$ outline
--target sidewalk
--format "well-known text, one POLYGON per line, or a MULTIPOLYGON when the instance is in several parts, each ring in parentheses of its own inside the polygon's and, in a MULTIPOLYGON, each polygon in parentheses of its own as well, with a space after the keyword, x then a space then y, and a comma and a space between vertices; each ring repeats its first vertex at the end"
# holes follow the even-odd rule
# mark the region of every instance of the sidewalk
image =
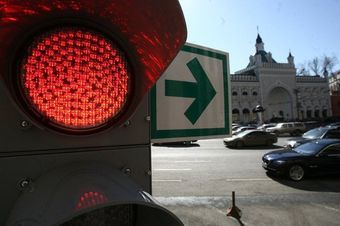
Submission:
POLYGON ((242 225, 249 226, 321 226, 325 225, 330 226, 338 226, 340 221, 340 200, 334 200, 330 203, 317 203, 312 201, 308 203, 299 203, 299 201, 289 200, 274 199, 270 202, 263 203, 257 199, 244 199, 236 200, 236 206, 242 211, 242 215, 239 221, 234 218, 226 216, 227 209, 232 206, 231 199, 224 198, 200 197, 169 197, 165 198, 160 197, 155 198, 168 209, 178 216, 186 226, 238 226, 242 225))

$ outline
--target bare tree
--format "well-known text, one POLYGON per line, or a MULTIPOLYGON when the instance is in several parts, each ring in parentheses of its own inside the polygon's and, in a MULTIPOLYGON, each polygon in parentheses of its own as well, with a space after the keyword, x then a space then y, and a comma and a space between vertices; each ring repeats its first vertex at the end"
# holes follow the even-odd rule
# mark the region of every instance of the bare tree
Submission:
POLYGON ((322 76, 331 74, 333 71, 334 66, 337 64, 337 57, 333 56, 331 57, 324 55, 321 59, 317 57, 316 57, 312 60, 308 62, 308 67, 314 74, 315 75, 320 76, 318 75, 322 75, 322 76))
POLYGON ((337 63, 337 58, 336 56, 330 57, 329 57, 325 55, 324 55, 322 63, 322 70, 325 75, 326 72, 330 74, 331 72, 332 74, 333 70, 334 67, 337 63))
POLYGON ((309 75, 309 71, 304 64, 299 64, 297 68, 297 75, 300 76, 304 76, 309 75))
POLYGON ((321 65, 320 66, 321 63, 318 57, 315 57, 313 60, 308 62, 308 65, 310 69, 314 74, 315 75, 319 75, 320 71, 321 65))

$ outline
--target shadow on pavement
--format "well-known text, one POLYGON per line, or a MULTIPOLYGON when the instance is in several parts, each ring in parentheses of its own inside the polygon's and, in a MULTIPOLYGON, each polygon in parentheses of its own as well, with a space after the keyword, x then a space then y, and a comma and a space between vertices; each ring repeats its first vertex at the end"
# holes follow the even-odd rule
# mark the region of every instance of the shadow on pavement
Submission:
POLYGON ((200 145, 198 143, 192 142, 169 142, 165 143, 154 143, 153 146, 162 146, 166 147, 183 148, 200 147, 200 145))
POLYGON ((264 150, 277 149, 284 148, 281 146, 277 145, 273 144, 275 145, 267 146, 245 146, 240 148, 234 147, 228 147, 226 148, 233 149, 240 149, 240 150, 244 149, 249 150, 249 149, 260 150, 264 150))
POLYGON ((281 176, 277 176, 271 173, 266 172, 267 176, 271 178, 273 180, 283 185, 291 187, 296 189, 308 191, 327 192, 335 192, 340 193, 340 176, 339 174, 335 175, 326 175, 310 176, 306 178, 299 182, 292 181, 285 177, 281 176))
POLYGON ((237 220, 240 225, 240 226, 244 226, 245 224, 239 219, 237 219, 237 220))

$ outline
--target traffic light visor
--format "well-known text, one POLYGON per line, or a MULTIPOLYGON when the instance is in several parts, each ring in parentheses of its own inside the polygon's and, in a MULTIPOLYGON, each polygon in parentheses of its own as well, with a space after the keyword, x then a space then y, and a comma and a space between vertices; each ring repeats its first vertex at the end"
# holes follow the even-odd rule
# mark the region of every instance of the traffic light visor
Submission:
POLYGON ((187 33, 184 17, 178 0, 147 0, 143 1, 129 0, 121 1, 117 0, 101 1, 86 0, 64 1, 49 1, 43 0, 27 1, 12 0, 8 1, 0 0, 0 44, 1 48, 0 59, 0 82, 4 82, 16 103, 33 122, 59 131, 74 134, 90 134, 105 128, 120 126, 131 117, 146 94, 166 69, 175 57, 185 42, 187 33))
POLYGON ((30 192, 22 192, 11 212, 7 222, 7 226, 22 225, 33 225, 32 222, 37 226, 54 225, 69 226, 80 225, 120 225, 151 226, 155 225, 170 226, 179 226, 184 224, 172 213, 159 204, 151 195, 146 192, 129 177, 119 171, 104 163, 72 163, 55 169, 30 182, 30 192))

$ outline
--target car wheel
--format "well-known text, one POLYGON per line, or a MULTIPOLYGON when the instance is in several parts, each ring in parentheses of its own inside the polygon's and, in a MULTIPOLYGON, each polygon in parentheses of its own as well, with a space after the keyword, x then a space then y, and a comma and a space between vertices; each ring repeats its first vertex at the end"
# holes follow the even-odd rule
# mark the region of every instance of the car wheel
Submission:
POLYGON ((292 165, 289 169, 288 174, 289 178, 294 181, 300 181, 304 178, 305 174, 305 171, 303 167, 299 165, 292 165))
POLYGON ((244 145, 245 144, 241 141, 237 141, 236 146, 235 144, 236 148, 242 148, 244 145))

